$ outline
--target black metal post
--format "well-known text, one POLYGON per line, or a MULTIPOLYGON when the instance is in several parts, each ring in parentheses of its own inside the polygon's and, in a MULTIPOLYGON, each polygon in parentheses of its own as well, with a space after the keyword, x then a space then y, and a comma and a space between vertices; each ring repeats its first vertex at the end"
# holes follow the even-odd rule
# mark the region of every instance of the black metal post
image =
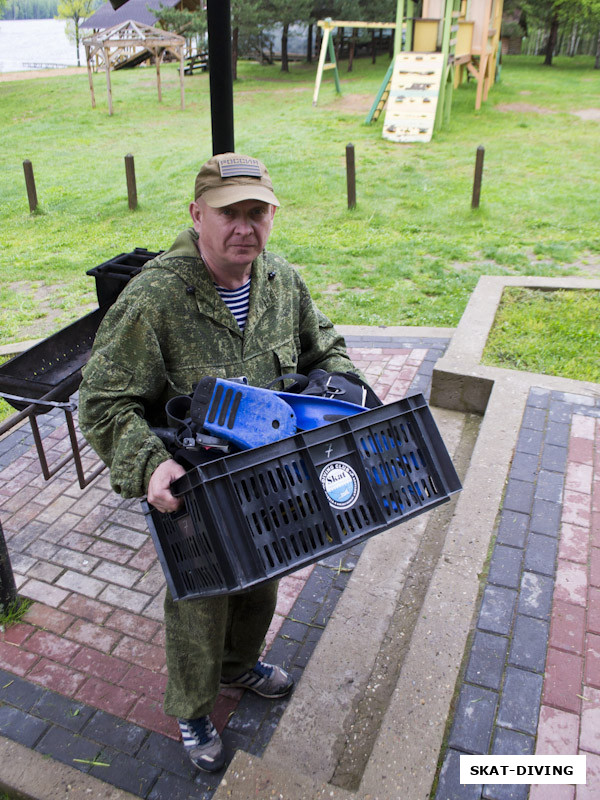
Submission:
POLYGON ((17 600, 17 592, 9 556, 5 541, 1 523, 0 521, 0 613, 6 611, 7 608, 17 600))
POLYGON ((211 112, 213 155, 234 151, 233 86, 230 0, 207 0, 207 17, 209 64, 209 77, 211 101, 211 112))
POLYGON ((476 155, 476 159, 471 208, 479 208, 483 166, 485 149, 481 145, 477 147, 476 155))

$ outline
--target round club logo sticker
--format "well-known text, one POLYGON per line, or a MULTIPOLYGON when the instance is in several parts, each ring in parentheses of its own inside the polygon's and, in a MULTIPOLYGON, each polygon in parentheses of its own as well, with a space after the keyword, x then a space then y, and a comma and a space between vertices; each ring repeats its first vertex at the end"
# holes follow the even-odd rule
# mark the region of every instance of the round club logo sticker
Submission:
POLYGON ((344 509, 353 505, 357 500, 360 490, 360 483, 357 475, 353 468, 343 462, 337 461, 331 463, 324 467, 320 474, 320 480, 329 502, 332 507, 339 509, 344 509))

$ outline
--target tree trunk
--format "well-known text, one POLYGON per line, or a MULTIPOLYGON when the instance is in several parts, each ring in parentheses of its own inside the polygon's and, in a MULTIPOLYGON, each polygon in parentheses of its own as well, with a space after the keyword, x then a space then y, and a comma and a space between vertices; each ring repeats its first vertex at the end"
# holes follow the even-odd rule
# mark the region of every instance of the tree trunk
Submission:
POLYGON ((239 29, 238 25, 232 29, 232 79, 237 81, 237 71, 238 49, 239 29))
POLYGON ((558 16, 554 15, 551 22, 551 26, 546 49, 544 65, 551 66, 553 54, 556 46, 558 34, 559 24, 558 16))
POLYGON ((79 18, 74 18, 75 32, 76 43, 77 59, 77 67, 81 66, 80 62, 79 43, 79 18))
POLYGON ((357 36, 357 30, 355 27, 352 31, 352 35, 349 42, 348 59, 348 64, 347 71, 351 73, 353 66, 353 61, 355 49, 355 43, 357 36))
POLYGON ((336 62, 339 62, 341 58, 344 34, 344 27, 339 27, 336 35, 334 38, 334 50, 335 54, 336 62))
POLYGON ((308 27, 307 45, 306 56, 306 60, 308 64, 312 63, 312 54, 313 26, 312 22, 308 27))
POLYGON ((600 30, 599 28, 596 49, 596 53, 595 60, 594 69, 600 69, 600 30))
POLYGON ((577 23, 574 23, 569 43, 568 55, 573 58, 575 54, 576 45, 578 38, 578 28, 577 23))
POLYGON ((281 71, 289 72, 288 53, 288 38, 289 24, 284 22, 283 26, 281 40, 281 71))

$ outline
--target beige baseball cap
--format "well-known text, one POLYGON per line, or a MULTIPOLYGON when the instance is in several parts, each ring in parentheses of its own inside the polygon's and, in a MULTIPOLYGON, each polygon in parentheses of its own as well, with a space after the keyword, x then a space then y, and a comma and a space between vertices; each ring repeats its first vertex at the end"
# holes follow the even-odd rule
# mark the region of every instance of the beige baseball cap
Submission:
POLYGON ((195 200, 201 198, 211 207, 218 208, 245 200, 259 200, 276 206, 280 205, 273 191, 273 185, 265 165, 256 158, 234 153, 224 153, 212 157, 201 168, 195 180, 195 200))

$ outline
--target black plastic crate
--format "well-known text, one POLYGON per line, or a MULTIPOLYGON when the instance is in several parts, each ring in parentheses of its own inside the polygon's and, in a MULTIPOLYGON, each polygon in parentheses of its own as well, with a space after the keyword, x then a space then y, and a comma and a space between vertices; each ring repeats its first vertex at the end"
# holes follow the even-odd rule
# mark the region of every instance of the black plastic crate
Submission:
POLYGON ((173 492, 184 498, 184 507, 172 514, 161 514, 145 501, 141 502, 170 591, 176 600, 238 592, 286 574, 356 544, 444 502, 462 487, 424 397, 418 394, 392 404, 376 408, 311 431, 304 432, 263 447, 220 458, 193 469, 173 484, 173 492))
MULTIPOLYGON (((36 400, 52 392, 52 399, 59 402, 67 400, 77 389, 81 380, 81 369, 88 361, 98 327, 106 312, 107 308, 99 308, 9 360, 0 366, 0 392, 36 400)), ((28 402, 6 399, 15 409, 20 410, 28 406, 28 402)), ((40 407, 36 413, 45 413, 49 409, 40 407)))
POLYGON ((112 305, 129 280, 139 273, 145 263, 164 251, 153 252, 143 248, 135 248, 132 252, 122 253, 99 265, 87 271, 86 274, 95 277, 98 302, 101 307, 112 305))

